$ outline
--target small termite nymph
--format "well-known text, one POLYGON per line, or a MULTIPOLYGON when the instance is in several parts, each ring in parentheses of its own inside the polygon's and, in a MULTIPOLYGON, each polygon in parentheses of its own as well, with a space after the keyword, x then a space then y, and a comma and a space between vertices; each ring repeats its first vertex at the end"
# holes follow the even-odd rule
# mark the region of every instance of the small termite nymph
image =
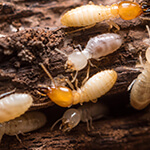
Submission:
POLYGON ((115 51, 122 45, 123 41, 120 35, 113 33, 108 33, 104 34, 98 35, 90 39, 87 44, 84 50, 82 51, 75 51, 66 57, 68 57, 67 63, 66 61, 66 66, 71 69, 74 70, 78 71, 84 68, 87 64, 89 59, 94 58, 92 59, 97 59, 99 58, 107 55, 114 52, 115 51))
POLYGON ((62 121, 62 124, 60 126, 60 130, 61 128, 63 132, 69 131, 73 128, 78 125, 80 121, 88 123, 87 124, 87 128, 89 132, 91 126, 91 128, 93 128, 92 124, 92 120, 96 120, 101 118, 107 115, 108 115, 109 111, 107 106, 99 102, 95 103, 96 104, 92 103, 89 103, 79 107, 78 109, 73 108, 69 109, 64 113, 63 117, 56 121, 51 128, 52 131, 54 127, 59 121, 63 120, 62 121))
MULTIPOLYGON (((112 88, 115 83, 117 79, 117 73, 113 70, 104 70, 92 76, 82 87, 77 89, 78 90, 71 90, 70 88, 63 86, 56 86, 53 82, 54 86, 54 87, 41 88, 41 89, 53 102, 62 107, 70 107, 71 105, 75 105, 79 103, 81 104, 84 102, 89 102, 90 100, 94 102, 95 102, 95 100, 105 94, 112 88)), ((48 71, 43 64, 40 64, 43 69, 51 79, 54 82, 53 79, 49 72, 48 71)))
MULTIPOLYGON (((96 5, 92 3, 87 5, 78 7, 69 11, 62 16, 61 19, 61 23, 66 26, 69 27, 82 27, 95 25, 96 23, 104 21, 104 20, 109 21, 114 18, 119 18, 119 17, 125 20, 131 20, 139 16, 145 12, 146 10, 143 11, 142 6, 135 2, 127 1, 123 1, 118 3, 117 3, 110 6, 96 5)), ((110 21, 112 27, 112 25, 115 26, 119 31, 119 26, 116 24, 112 22, 112 24, 110 21)))
POLYGON ((11 135, 9 136, 13 136, 15 135, 19 140, 18 135, 19 134, 29 132, 40 128, 45 125, 46 121, 47 121, 46 117, 43 113, 39 112, 34 111, 36 112, 27 112, 21 116, 19 117, 4 123, 0 124, 0 142, 4 134, 11 135))
MULTIPOLYGON (((140 61, 143 68, 143 70, 141 74, 139 75, 138 76, 134 81, 131 91, 130 98, 130 102, 132 106, 136 109, 140 110, 145 108, 145 107, 149 105, 150 101, 150 44, 147 50, 146 49, 146 54, 145 54, 147 61, 145 64, 142 62, 142 58, 140 61)), ((150 37, 150 31, 148 26, 146 26, 149 34, 149 39, 150 37)))
MULTIPOLYGON (((15 93, 0 99, 0 123, 2 123, 8 121, 17 117, 18 117, 26 112, 32 104, 33 100, 33 98, 28 94, 15 93)), ((4 95, 6 94, 1 94, 4 95)))

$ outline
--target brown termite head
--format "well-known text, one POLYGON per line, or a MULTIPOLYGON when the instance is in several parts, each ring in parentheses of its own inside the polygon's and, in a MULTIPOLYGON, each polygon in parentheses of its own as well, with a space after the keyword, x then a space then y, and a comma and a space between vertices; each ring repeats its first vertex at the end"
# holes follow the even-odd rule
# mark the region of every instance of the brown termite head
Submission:
POLYGON ((135 2, 127 1, 121 1, 123 2, 119 2, 118 5, 118 13, 121 18, 125 20, 131 20, 138 17, 139 16, 143 13, 142 6, 135 2))
POLYGON ((40 128, 45 125, 45 124, 47 121, 46 116, 41 112, 34 111, 32 112, 27 112, 21 116, 7 122, 0 124, 0 141, 2 137, 4 134, 11 135, 9 136, 17 135, 21 133, 25 133, 28 132, 33 131, 40 128))
POLYGON ((25 113, 32 104, 33 100, 33 99, 30 94, 14 93, 16 94, 12 94, 1 99, 0 100, 0 123, 2 123, 10 120, 20 116, 21 115, 25 113))

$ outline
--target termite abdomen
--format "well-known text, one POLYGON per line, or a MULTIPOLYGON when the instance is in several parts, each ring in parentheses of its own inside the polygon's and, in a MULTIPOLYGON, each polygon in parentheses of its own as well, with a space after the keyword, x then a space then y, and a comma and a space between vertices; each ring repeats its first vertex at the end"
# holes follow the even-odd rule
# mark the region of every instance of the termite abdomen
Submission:
POLYGON ((105 33, 107 34, 102 34, 94 37, 89 40, 83 52, 83 54, 85 50, 86 51, 91 55, 91 58, 97 59, 97 58, 108 55, 108 54, 112 53, 118 49, 122 44, 123 41, 120 35, 113 33, 105 33))
POLYGON ((12 94, 1 99, 0 100, 0 123, 2 123, 10 120, 20 116, 21 115, 25 113, 32 104, 33 100, 33 98, 28 94, 14 93, 16 94, 12 94))
POLYGON ((35 112, 37 111, 33 112, 27 112, 21 116, 7 122, 3 123, 0 124, 0 141, 4 134, 10 135, 11 136, 16 135, 16 136, 21 133, 23 134, 24 133, 32 131, 37 129, 45 125, 46 121, 47 121, 46 117, 43 113, 39 112, 35 112))

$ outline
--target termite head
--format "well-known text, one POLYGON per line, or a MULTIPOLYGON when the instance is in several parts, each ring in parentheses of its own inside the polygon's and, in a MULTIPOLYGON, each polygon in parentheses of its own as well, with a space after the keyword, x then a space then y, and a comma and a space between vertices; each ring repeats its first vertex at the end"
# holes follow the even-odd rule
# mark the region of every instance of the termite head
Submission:
POLYGON ((49 97, 51 100, 52 101, 58 105, 62 107, 70 107, 72 105, 73 101, 73 97, 71 89, 67 88, 69 87, 61 86, 56 86, 56 85, 53 78, 46 68, 41 62, 40 64, 41 66, 46 73, 52 81, 53 83, 53 87, 47 87, 49 86, 44 87, 40 87, 40 90, 37 91, 41 91, 45 94, 43 94, 40 92, 38 92, 42 94, 41 95, 45 96, 45 95, 49 97))
POLYGON ((75 70, 80 70, 84 68, 86 66, 88 62, 86 57, 82 52, 75 50, 74 52, 69 55, 68 54, 68 59, 65 66, 70 69, 75 70))
POLYGON ((61 130, 64 132, 68 132, 73 128, 78 125, 78 124, 80 121, 81 117, 80 113, 77 109, 71 108, 72 109, 68 109, 64 114, 63 117, 56 121, 52 127, 51 126, 51 131, 57 123, 62 120, 62 123, 59 128, 61 130))
POLYGON ((71 89, 67 87, 60 86, 56 87, 58 86, 54 87, 46 87, 48 88, 44 87, 40 87, 40 90, 38 91, 41 91, 48 96, 51 100, 52 101, 56 104, 62 107, 69 107, 71 106, 73 102, 73 98, 71 89))
POLYGON ((131 20, 139 16, 143 13, 143 11, 140 5, 137 3, 129 1, 123 1, 118 4, 119 12, 120 17, 125 20, 131 20))

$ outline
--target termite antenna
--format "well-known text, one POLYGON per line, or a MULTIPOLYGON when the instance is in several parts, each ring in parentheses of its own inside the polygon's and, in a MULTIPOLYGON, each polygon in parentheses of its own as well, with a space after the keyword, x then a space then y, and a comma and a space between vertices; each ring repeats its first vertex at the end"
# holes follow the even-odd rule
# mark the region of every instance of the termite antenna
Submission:
POLYGON ((146 25, 146 28, 148 32, 149 37, 150 39, 150 29, 148 25, 146 25))
POLYGON ((69 56, 64 52, 63 52, 57 48, 54 49, 54 50, 61 54, 62 54, 67 57, 69 56))
POLYGON ((52 131, 58 122, 62 120, 64 118, 61 118, 59 119, 54 123, 50 129, 50 131, 52 131))
POLYGON ((148 25, 146 25, 147 31, 148 31, 149 39, 148 43, 149 47, 147 48, 146 53, 145 55, 148 62, 150 63, 150 29, 148 25))
POLYGON ((28 149, 28 147, 24 145, 22 141, 16 133, 15 135, 17 139, 24 148, 28 149))
POLYGON ((39 64, 48 76, 51 80, 53 83, 54 87, 56 87, 55 81, 54 80, 50 73, 42 63, 39 63, 39 64))
POLYGON ((4 97, 12 94, 15 93, 16 89, 15 87, 14 89, 8 92, 4 93, 0 95, 0 99, 4 97))
POLYGON ((47 106, 52 102, 50 101, 46 102, 37 104, 32 103, 31 107, 32 106, 33 107, 38 107, 47 106))

